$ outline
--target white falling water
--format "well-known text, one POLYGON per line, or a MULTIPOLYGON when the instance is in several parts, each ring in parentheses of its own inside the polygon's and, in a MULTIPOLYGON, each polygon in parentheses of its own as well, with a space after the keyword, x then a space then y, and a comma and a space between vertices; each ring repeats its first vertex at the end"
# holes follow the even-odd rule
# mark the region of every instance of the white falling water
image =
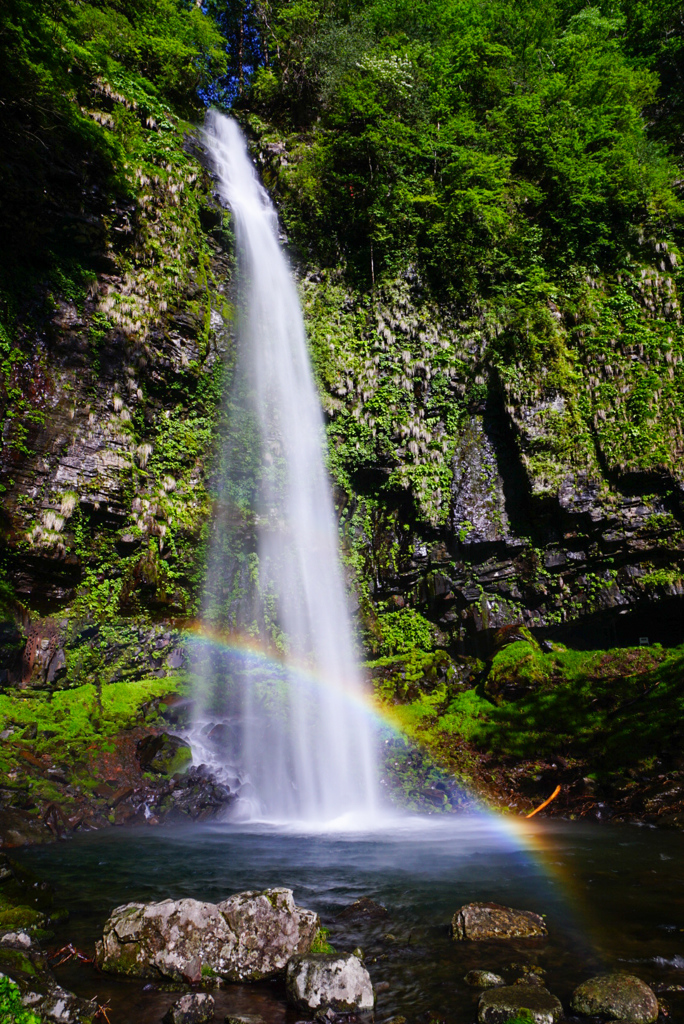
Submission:
MULTIPOLYGON (((356 661, 338 555, 338 538, 329 481, 324 464, 324 424, 310 364, 300 304, 292 274, 278 240, 277 215, 253 168, 237 122, 211 110, 206 120, 205 143, 216 170, 220 197, 231 210, 237 245, 239 295, 237 380, 245 381, 240 398, 257 429, 260 453, 252 523, 256 538, 258 565, 251 609, 255 621, 271 626, 271 638, 281 636, 282 664, 231 661, 227 670, 240 695, 236 714, 223 727, 224 757, 242 782, 242 794, 250 792, 252 815, 281 820, 329 821, 345 815, 371 815, 377 801, 373 729, 364 706, 364 687, 356 661)), ((226 473, 237 479, 242 472, 240 448, 229 456, 226 473)), ((214 573, 225 570, 214 543, 214 573)))

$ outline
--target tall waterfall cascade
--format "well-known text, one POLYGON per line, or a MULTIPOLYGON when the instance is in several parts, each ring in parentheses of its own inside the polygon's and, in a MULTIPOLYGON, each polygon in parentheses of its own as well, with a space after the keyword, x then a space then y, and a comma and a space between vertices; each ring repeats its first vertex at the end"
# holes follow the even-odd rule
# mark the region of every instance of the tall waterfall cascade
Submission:
MULTIPOLYGON (((233 431, 224 446, 223 468, 219 474, 219 500, 207 573, 212 598, 240 578, 250 594, 238 600, 242 622, 229 610, 229 641, 214 643, 210 664, 216 681, 199 703, 204 732, 213 738, 213 756, 234 776, 244 814, 271 820, 325 822, 350 816, 370 817, 377 805, 373 726, 355 653, 338 550, 339 538, 324 457, 324 422, 312 374, 300 302, 291 270, 279 242, 277 214, 255 171, 237 122, 213 110, 207 114, 204 141, 217 175, 219 198, 231 211, 237 251, 237 358, 229 406, 243 433, 233 431), (241 527, 233 533, 252 547, 240 561, 224 540, 238 519, 241 527), (231 694, 222 724, 210 728, 209 706, 220 707, 222 688, 231 694), (245 483, 252 459, 251 493, 245 483)), ((235 607, 224 593, 223 608, 235 607)))

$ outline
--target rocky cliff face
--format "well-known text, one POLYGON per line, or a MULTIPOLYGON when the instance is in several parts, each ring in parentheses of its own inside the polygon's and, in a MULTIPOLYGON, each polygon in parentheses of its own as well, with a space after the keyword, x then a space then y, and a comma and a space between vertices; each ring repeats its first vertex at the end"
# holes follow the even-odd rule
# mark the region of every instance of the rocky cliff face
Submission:
MULTIPOLYGON (((105 136, 121 113, 133 119, 131 152, 118 170, 124 180, 116 185, 86 180, 78 155, 57 154, 55 176, 68 179, 69 189, 60 191, 50 177, 45 183, 50 202, 44 216, 62 220, 64 232, 81 232, 80 255, 89 268, 85 282, 58 280, 46 273, 24 296, 24 307, 14 314, 12 348, 3 366, 1 480, 2 490, 2 556, 5 568, 5 639, 1 664, 4 685, 37 686, 74 685, 95 669, 109 678, 105 665, 117 660, 130 637, 102 639, 102 628, 124 629, 137 618, 147 631, 136 643, 138 672, 157 671, 153 619, 194 615, 202 569, 202 542, 210 507, 207 483, 232 315, 230 240, 224 229, 224 214, 212 198, 210 177, 201 164, 197 132, 176 118, 159 123, 129 97, 96 80, 83 110, 105 136), (102 647, 100 664, 91 656, 102 647)), ((38 240, 38 230, 29 213, 24 230, 38 240)), ((22 201, 21 181, 14 181, 16 203, 22 201)))
POLYGON ((549 303, 548 316, 556 341, 543 361, 512 355, 499 341, 507 329, 496 307, 474 296, 470 309, 438 303, 413 272, 364 296, 346 291, 333 272, 310 275, 304 282, 305 303, 330 426, 331 457, 357 568, 363 582, 372 648, 384 614, 412 608, 435 626, 435 643, 463 653, 487 653, 492 633, 503 626, 524 623, 540 635, 585 647, 681 642, 684 540, 681 406, 684 336, 674 272, 678 258, 662 244, 641 242, 631 276, 581 282, 566 306, 549 303))

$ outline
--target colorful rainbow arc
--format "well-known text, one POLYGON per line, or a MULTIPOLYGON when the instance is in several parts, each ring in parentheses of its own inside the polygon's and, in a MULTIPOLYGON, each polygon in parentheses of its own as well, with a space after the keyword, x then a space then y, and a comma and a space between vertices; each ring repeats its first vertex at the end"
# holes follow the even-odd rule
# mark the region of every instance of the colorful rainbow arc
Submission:
POLYGON ((391 730, 395 735, 403 737, 403 733, 390 709, 380 704, 364 689, 348 687, 336 680, 327 678, 315 672, 304 661, 289 658, 273 648, 268 648, 255 638, 235 632, 226 632, 209 628, 203 624, 196 623, 186 628, 185 632, 192 642, 208 644, 217 649, 250 659, 253 663, 260 663, 265 667, 287 670, 297 681, 316 689, 327 688, 333 690, 344 700, 373 721, 375 725, 391 730))
MULTIPOLYGON (((406 735, 398 723, 396 714, 366 690, 346 688, 336 680, 327 679, 312 671, 309 665, 287 657, 280 651, 267 647, 258 639, 238 632, 213 629, 202 623, 197 623, 188 627, 184 631, 191 642, 205 644, 220 650, 248 659, 251 665, 261 665, 266 669, 288 670, 297 682, 315 688, 332 687, 359 712, 369 717, 377 728, 389 730, 394 736, 404 739, 406 735)), ((463 783, 458 781, 472 802, 474 813, 484 814, 512 839, 534 856, 549 863, 556 853, 553 842, 538 824, 516 814, 491 808, 478 795, 468 792, 463 783)), ((419 740, 412 736, 412 741, 420 745, 419 740)))

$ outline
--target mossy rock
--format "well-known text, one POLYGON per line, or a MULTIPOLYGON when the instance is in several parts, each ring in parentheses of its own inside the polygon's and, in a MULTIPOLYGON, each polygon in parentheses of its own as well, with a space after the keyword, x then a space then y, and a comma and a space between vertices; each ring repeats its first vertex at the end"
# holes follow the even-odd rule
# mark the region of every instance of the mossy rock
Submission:
POLYGON ((37 929, 43 929, 46 922, 43 914, 36 909, 26 906, 14 906, 7 903, 0 897, 0 931, 25 931, 33 933, 37 929))
POLYGON ((530 1024, 554 1024, 562 1017, 563 1011, 560 1001, 543 987, 522 985, 493 988, 483 993, 478 1004, 478 1021, 482 1024, 507 1024, 512 1020, 529 1020, 530 1024))
POLYGON ((532 640, 519 639, 504 647, 495 655, 485 686, 485 693, 497 703, 519 699, 531 693, 548 681, 548 666, 538 645, 532 640))
POLYGON ((626 973, 616 972, 596 976, 583 983, 574 991, 571 1002, 572 1009, 584 1015, 603 1016, 616 1020, 630 1021, 634 1024, 651 1024, 656 1021, 659 1013, 657 998, 649 986, 637 977, 626 973))
POLYGON ((161 733, 144 737, 138 744, 137 751, 137 756, 142 768, 162 775, 170 776, 188 768, 192 760, 192 752, 189 744, 180 738, 167 733, 161 733))

